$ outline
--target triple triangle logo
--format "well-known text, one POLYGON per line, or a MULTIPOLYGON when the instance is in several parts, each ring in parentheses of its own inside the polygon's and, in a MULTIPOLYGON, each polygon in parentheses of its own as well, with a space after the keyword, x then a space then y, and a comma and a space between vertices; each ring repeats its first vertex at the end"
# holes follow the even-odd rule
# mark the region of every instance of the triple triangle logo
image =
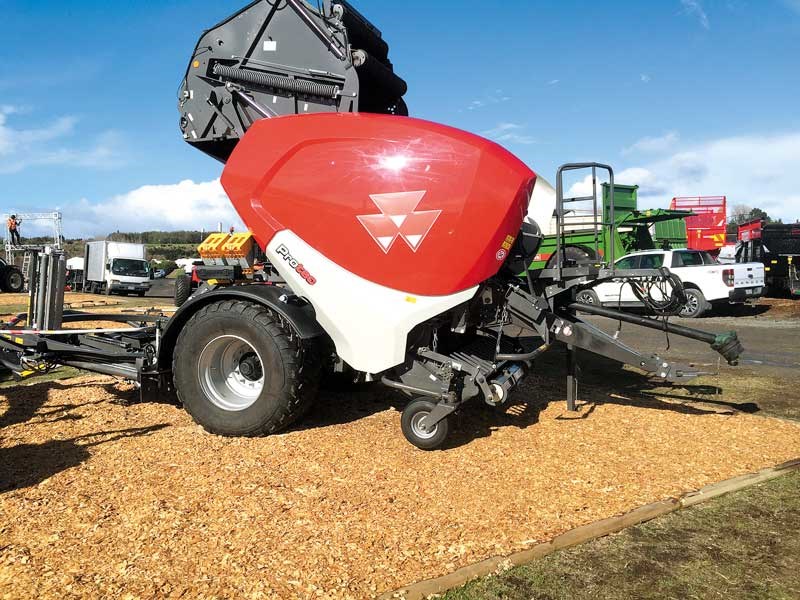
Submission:
POLYGON ((356 217, 383 251, 387 255, 398 238, 402 238, 415 253, 417 251, 442 213, 442 210, 415 211, 428 191, 416 191, 369 195, 372 200, 381 212, 380 214, 366 215, 356 217))

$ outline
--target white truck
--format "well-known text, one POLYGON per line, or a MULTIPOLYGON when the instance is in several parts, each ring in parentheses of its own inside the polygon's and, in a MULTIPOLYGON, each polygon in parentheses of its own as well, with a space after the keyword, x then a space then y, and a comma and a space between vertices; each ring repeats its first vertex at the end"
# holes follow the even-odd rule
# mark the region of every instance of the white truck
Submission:
POLYGON ((116 293, 121 295, 136 294, 142 298, 151 288, 152 272, 145 253, 145 246, 141 244, 122 243, 105 241, 87 242, 84 259, 85 271, 84 290, 89 293, 116 293))
MULTIPOLYGON (((765 271, 762 263, 749 263, 722 265, 707 252, 692 250, 648 250, 630 254, 614 262, 618 269, 657 269, 665 267, 682 281, 689 301, 679 315, 689 318, 697 318, 707 313, 714 305, 744 303, 762 296, 765 289, 765 271)), ((641 307, 642 303, 635 295, 632 287, 623 280, 613 280, 579 292, 576 300, 584 303, 626 308, 641 307)))

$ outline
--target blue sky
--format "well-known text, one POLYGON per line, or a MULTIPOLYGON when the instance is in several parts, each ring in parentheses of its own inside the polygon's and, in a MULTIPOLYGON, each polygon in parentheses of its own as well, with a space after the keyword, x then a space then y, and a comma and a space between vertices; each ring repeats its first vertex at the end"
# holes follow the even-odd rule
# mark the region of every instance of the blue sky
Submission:
MULTIPOLYGON (((406 0, 402 2, 356 0, 355 5, 385 33, 397 71, 409 82, 408 102, 412 115, 459 127, 497 139, 549 180, 559 163, 596 159, 616 166, 621 182, 641 185, 644 204, 665 207, 674 195, 727 194, 731 203, 761 206, 782 219, 800 219, 800 50, 800 0, 507 1, 503 2, 406 0)), ((216 182, 222 166, 184 144, 177 128, 176 91, 199 33, 245 4, 241 1, 197 0, 146 2, 68 2, 0 0, 6 52, 0 71, 0 212, 63 209, 68 235, 103 234, 116 229, 210 227, 232 214, 216 182)))

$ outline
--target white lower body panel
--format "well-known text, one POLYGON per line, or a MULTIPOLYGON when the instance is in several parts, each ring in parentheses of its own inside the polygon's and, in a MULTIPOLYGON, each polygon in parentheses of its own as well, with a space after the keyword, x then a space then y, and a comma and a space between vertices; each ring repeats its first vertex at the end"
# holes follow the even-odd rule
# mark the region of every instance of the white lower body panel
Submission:
POLYGON ((285 230, 278 233, 267 246, 265 254, 294 292, 309 301, 315 309, 317 320, 334 342, 338 355, 354 369, 368 373, 379 373, 405 362, 408 335, 413 328, 426 321, 472 299, 478 291, 478 286, 450 296, 434 297, 420 296, 391 289, 366 280, 332 262, 292 232, 285 230))

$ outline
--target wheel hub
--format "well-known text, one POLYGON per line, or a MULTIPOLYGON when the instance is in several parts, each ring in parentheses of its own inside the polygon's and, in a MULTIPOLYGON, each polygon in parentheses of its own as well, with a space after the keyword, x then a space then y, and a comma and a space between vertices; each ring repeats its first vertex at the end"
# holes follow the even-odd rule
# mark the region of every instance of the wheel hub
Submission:
POLYGON ((225 335, 216 338, 206 344, 200 355, 198 362, 198 377, 202 390, 211 403, 225 411, 236 412, 248 409, 258 400, 264 388, 265 379, 262 361, 257 351, 246 339, 232 335, 225 335))
POLYGON ((428 427, 425 420, 430 416, 430 412, 419 412, 411 419, 411 427, 414 434, 423 439, 429 439, 435 436, 439 425, 435 425, 432 427, 428 427))
POLYGON ((263 377, 263 371, 261 363, 258 357, 255 353, 247 353, 241 359, 239 365, 239 370, 246 380, 257 382, 263 377))

